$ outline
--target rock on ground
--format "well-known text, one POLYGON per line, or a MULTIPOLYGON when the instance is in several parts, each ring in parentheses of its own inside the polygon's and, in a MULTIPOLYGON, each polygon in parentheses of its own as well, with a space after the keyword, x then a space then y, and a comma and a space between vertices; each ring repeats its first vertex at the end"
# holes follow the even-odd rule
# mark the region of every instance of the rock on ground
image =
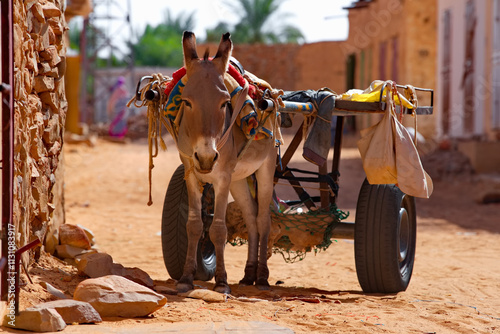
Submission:
POLYGON ((91 243, 87 235, 83 229, 75 225, 67 224, 62 224, 59 229, 59 234, 60 244, 64 244, 89 250, 91 247, 91 243))
POLYGON ((86 302, 69 299, 65 299, 63 300, 59 300, 47 302, 29 308, 26 310, 31 310, 52 309, 56 310, 61 316, 67 324, 80 323, 94 323, 103 322, 98 312, 93 308, 91 304, 86 302))
POLYGON ((3 326, 35 332, 54 332, 63 330, 67 325, 59 313, 53 309, 40 309, 38 310, 26 310, 22 311, 12 319, 7 316, 4 319, 3 326))
POLYGON ((120 276, 112 275, 86 280, 78 285, 74 293, 74 299, 88 302, 97 310, 102 317, 141 317, 152 313, 165 305, 167 301, 166 297, 155 292, 154 291, 120 276))
POLYGON ((95 278, 110 275, 112 274, 113 259, 109 254, 103 253, 89 253, 81 256, 79 261, 77 265, 78 271, 92 278, 95 278))

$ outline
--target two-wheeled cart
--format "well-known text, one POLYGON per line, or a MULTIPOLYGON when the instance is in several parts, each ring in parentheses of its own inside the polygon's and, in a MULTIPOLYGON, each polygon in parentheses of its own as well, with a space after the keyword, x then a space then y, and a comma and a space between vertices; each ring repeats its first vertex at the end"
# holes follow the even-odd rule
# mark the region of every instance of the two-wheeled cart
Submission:
MULTIPOLYGON (((331 114, 336 117, 333 154, 329 171, 326 163, 315 172, 296 169, 288 165, 303 140, 303 126, 298 127, 297 132, 277 162, 275 181, 284 180, 292 185, 299 199, 275 202, 277 208, 281 203, 288 208, 285 212, 273 212, 273 223, 280 224, 280 228, 289 231, 301 221, 311 221, 317 225, 299 229, 298 233, 309 237, 319 233, 319 247, 327 248, 331 239, 353 239, 355 247, 355 261, 358 280, 364 292, 371 293, 395 293, 406 290, 411 278, 414 264, 416 241, 416 210, 414 197, 404 194, 395 184, 382 184, 372 185, 365 179, 359 192, 354 222, 341 221, 345 216, 339 215, 336 205, 339 192, 339 171, 345 117, 370 114, 383 114, 387 108, 383 97, 386 83, 383 85, 379 100, 374 102, 360 102, 349 100, 336 99, 331 114), (310 196, 303 184, 316 183, 320 185, 319 196, 310 196), (313 213, 312 217, 304 215, 304 210, 313 213), (294 211, 289 208, 301 208, 294 211)), ((171 277, 178 280, 182 275, 187 249, 187 237, 186 226, 188 211, 188 198, 186 185, 184 179, 184 166, 180 165, 174 173, 168 186, 164 202, 162 220, 162 241, 164 262, 171 277)), ((214 247, 210 240, 208 231, 212 221, 214 193, 211 185, 204 185, 202 201, 202 217, 204 224, 204 232, 199 242, 197 258, 198 263, 195 279, 208 281, 214 277, 216 260, 214 247)), ((299 113, 307 117, 315 112, 316 105, 310 102, 292 102, 285 100, 283 106, 278 109, 280 113, 288 114, 299 113)), ((416 92, 430 94, 430 106, 418 106, 414 110, 400 106, 399 112, 406 114, 428 115, 433 113, 433 93, 432 89, 414 88, 416 92)), ((228 214, 228 230, 232 240, 236 234, 243 240, 245 235, 234 231, 241 228, 232 223, 231 219, 242 220, 235 215, 228 214)), ((275 247, 294 249, 294 241, 284 232, 275 247)), ((272 100, 260 100, 258 104, 261 109, 270 107, 272 100)), ((147 90, 145 96, 154 99, 159 93, 147 90)), ((399 90, 408 87, 398 85, 399 90)), ((139 82, 137 94, 139 98, 139 82)))

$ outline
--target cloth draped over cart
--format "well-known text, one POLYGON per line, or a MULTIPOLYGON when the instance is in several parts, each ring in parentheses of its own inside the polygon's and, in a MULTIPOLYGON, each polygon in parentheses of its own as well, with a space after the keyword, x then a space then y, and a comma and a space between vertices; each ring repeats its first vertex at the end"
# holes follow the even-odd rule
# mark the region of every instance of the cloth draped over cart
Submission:
POLYGON ((303 157, 307 160, 319 166, 323 166, 327 159, 331 143, 331 133, 330 129, 331 125, 332 114, 335 104, 335 94, 328 89, 323 88, 317 91, 311 90, 298 91, 290 92, 286 92, 282 97, 283 101, 300 102, 311 102, 315 107, 316 112, 314 116, 307 132, 303 148, 303 157))

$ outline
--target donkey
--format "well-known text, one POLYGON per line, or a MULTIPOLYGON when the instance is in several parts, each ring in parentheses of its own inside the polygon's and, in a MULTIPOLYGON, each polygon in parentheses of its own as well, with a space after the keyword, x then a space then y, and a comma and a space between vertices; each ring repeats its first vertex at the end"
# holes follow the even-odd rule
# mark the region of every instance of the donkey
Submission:
POLYGON ((215 247, 216 257, 215 285, 214 290, 221 293, 230 293, 224 261, 224 250, 227 239, 226 214, 229 191, 242 211, 244 221, 248 229, 248 253, 244 277, 239 283, 242 286, 255 284, 259 289, 269 289, 269 272, 267 264, 268 242, 271 227, 270 206, 273 190, 273 179, 277 152, 274 144, 275 140, 271 137, 253 141, 239 160, 238 155, 247 141, 243 131, 236 125, 231 125, 232 113, 240 112, 231 108, 230 95, 225 86, 224 80, 232 50, 232 43, 229 32, 223 35, 214 58, 210 60, 206 50, 203 60, 199 58, 196 49, 196 39, 194 33, 185 31, 183 35, 183 49, 187 80, 181 95, 181 103, 179 111, 182 117, 178 126, 178 150, 186 171, 185 178, 187 187, 189 207, 187 224, 188 246, 183 273, 176 286, 178 292, 184 292, 194 289, 193 280, 196 269, 197 246, 203 230, 201 211, 202 210, 200 184, 209 183, 213 185, 215 200, 213 221, 209 230, 209 236, 215 247), (256 201, 251 195, 246 178, 254 173, 258 186, 256 201))

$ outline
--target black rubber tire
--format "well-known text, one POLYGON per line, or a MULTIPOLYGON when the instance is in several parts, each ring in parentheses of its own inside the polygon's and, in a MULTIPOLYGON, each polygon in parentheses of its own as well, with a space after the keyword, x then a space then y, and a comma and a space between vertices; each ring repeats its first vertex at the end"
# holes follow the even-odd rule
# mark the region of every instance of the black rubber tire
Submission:
MULTIPOLYGON (((182 275, 186 257, 188 241, 187 236, 186 225, 188 213, 188 196, 186 184, 184 178, 184 165, 180 165, 173 174, 168 186, 163 207, 161 235, 162 237, 162 247, 164 263, 169 274, 174 280, 179 280, 182 275)), ((216 265, 215 248, 210 240, 208 230, 212 221, 213 206, 212 204, 214 196, 213 189, 210 185, 205 187, 202 203, 202 214, 204 225, 204 230, 198 246, 197 259, 197 271, 195 275, 196 280, 210 281, 214 276, 216 265)))
POLYGON ((407 290, 411 278, 414 264, 416 241, 416 212, 415 199, 411 196, 404 194, 396 185, 370 185, 366 178, 360 190, 357 205, 355 223, 355 257, 356 269, 359 283, 364 293, 395 293, 407 290))

